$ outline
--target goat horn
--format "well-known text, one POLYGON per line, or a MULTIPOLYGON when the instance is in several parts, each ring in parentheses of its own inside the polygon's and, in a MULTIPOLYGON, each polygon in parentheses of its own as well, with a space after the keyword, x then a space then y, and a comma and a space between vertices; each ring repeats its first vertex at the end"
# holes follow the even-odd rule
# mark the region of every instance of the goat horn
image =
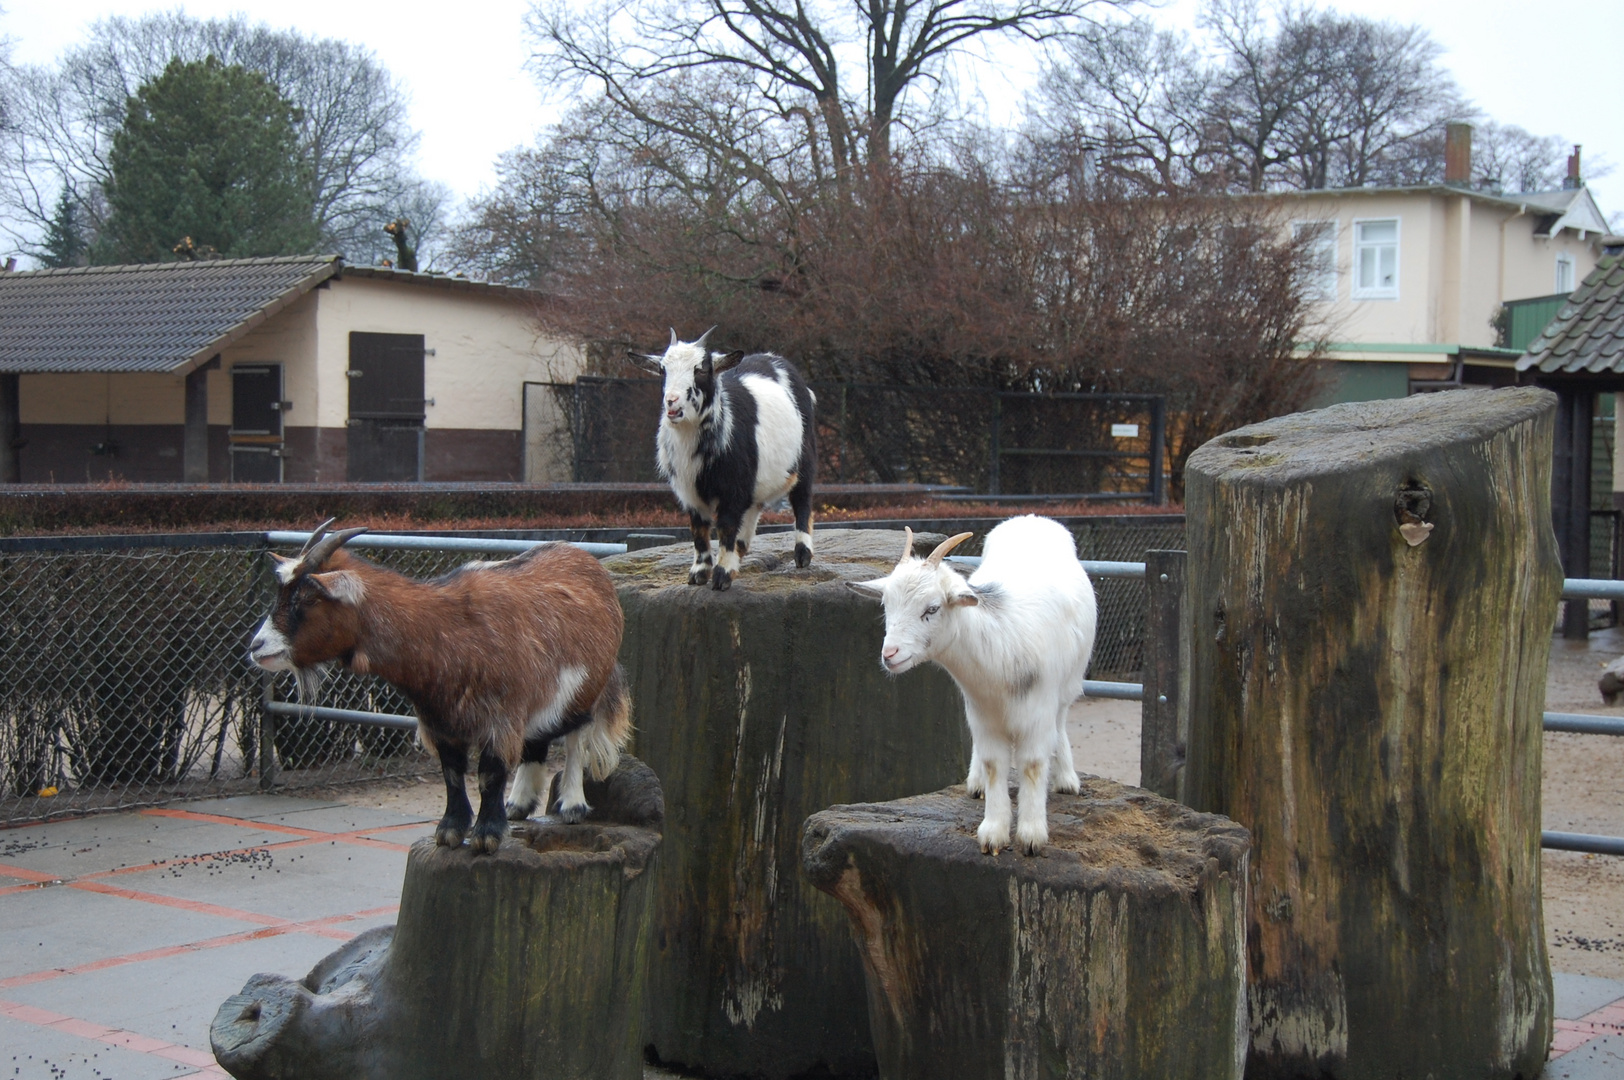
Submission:
POLYGON ((318 570, 330 556, 351 539, 368 531, 365 526, 340 531, 327 536, 300 558, 300 572, 312 572, 318 570))
POLYGON ((322 523, 312 532, 300 551, 301 558, 311 550, 327 533, 329 527, 336 521, 336 517, 331 517, 322 523))
POLYGON ((911 527, 905 526, 905 536, 904 547, 899 560, 899 564, 905 561, 912 555, 913 549, 913 535, 911 527))
POLYGON ((703 348, 707 339, 716 328, 714 325, 702 334, 694 343, 694 345, 703 348))
POLYGON ((671 328, 671 336, 670 347, 679 344, 679 338, 674 328, 671 328))
POLYGON ((973 532, 964 532, 951 537, 938 545, 926 560, 927 564, 933 566, 938 566, 946 555, 963 542, 974 536, 973 532))

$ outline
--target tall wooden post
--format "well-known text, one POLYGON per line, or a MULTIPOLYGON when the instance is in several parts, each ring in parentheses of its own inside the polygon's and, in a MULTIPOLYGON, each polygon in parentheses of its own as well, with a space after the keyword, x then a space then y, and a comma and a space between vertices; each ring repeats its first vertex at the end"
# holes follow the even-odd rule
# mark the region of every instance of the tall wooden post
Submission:
POLYGON ((834 804, 888 800, 962 781, 969 760, 960 695, 945 672, 930 664, 893 679, 879 663, 884 626, 880 605, 846 588, 845 581, 874 579, 891 571, 904 545, 900 532, 819 529, 812 567, 796 570, 790 533, 758 536, 729 592, 686 585, 692 545, 647 549, 608 560, 627 619, 621 657, 636 707, 635 751, 661 776, 672 814, 667 823, 653 905, 646 1039, 660 1059, 711 1075, 778 1080, 805 1075, 872 1075, 874 1062, 860 961, 840 906, 800 876, 800 832, 807 817, 834 804))
MULTIPOLYGON (((1565 576, 1582 578, 1590 576, 1590 496, 1595 395, 1593 391, 1569 386, 1557 386, 1558 402, 1555 426, 1553 472, 1553 519, 1565 576)), ((1589 623, 1588 600, 1568 601, 1564 606, 1563 637, 1582 641, 1588 637, 1589 623)))
POLYGON ((1187 712, 1181 720, 1181 674, 1187 667, 1188 635, 1181 632, 1185 624, 1182 604, 1185 587, 1187 555, 1182 551, 1151 550, 1146 552, 1146 577, 1147 595, 1141 741, 1141 786, 1169 799, 1180 799, 1187 748, 1187 712))
POLYGON ((1190 456, 1187 493, 1191 648, 1188 792, 1191 806, 1228 815, 1253 832, 1249 912, 1251 1077, 1528 1077, 1540 1074, 1552 1029, 1550 977, 1542 925, 1540 881, 1541 729, 1546 668, 1562 574, 1551 524, 1551 454, 1555 398, 1541 389, 1451 392, 1347 405, 1276 419, 1221 436, 1190 456))
POLYGON ((219 367, 219 356, 185 375, 185 412, 183 456, 183 480, 187 483, 205 483, 209 481, 208 408, 207 380, 209 371, 219 367))

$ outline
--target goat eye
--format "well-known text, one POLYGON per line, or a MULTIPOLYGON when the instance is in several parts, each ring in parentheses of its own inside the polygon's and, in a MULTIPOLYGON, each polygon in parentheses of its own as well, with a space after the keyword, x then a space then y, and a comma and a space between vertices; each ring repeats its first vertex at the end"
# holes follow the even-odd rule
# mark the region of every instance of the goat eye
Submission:
POLYGON ((940 604, 933 604, 926 608, 923 614, 923 618, 928 618, 938 613, 940 609, 940 604))

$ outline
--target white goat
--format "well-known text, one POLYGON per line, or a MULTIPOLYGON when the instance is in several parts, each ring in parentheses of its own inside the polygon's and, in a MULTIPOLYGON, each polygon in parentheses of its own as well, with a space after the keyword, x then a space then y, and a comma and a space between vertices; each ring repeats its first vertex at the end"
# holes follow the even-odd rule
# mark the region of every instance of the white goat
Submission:
POLYGON ((1081 693, 1095 638, 1097 611, 1094 590, 1078 560, 1072 535, 1054 520, 1029 515, 1002 522, 987 535, 981 566, 967 581, 943 562, 943 557, 972 533, 955 535, 922 560, 913 556, 911 528, 899 563, 886 578, 850 584, 851 588, 883 599, 886 623, 881 663, 894 676, 928 660, 946 669, 962 691, 973 751, 966 786, 971 795, 986 795, 986 812, 977 833, 982 851, 993 854, 1010 842, 1011 808, 1007 784, 1013 772, 1019 785, 1017 840, 1026 854, 1035 854, 1047 843, 1046 798, 1052 777, 1054 790, 1075 793, 1080 789, 1065 723, 1069 707, 1081 693))

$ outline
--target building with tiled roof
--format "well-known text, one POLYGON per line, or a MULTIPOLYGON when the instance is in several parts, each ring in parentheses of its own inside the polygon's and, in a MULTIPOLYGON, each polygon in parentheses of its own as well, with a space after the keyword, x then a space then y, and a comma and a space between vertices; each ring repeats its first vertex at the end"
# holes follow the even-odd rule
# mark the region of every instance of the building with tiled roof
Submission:
POLYGON ((512 480, 548 478, 547 432, 533 430, 526 452, 526 385, 571 380, 581 367, 579 350, 540 335, 533 318, 534 293, 446 275, 347 265, 338 256, 296 256, 0 273, 0 410, 17 424, 16 467, 23 482, 128 481, 227 481, 512 480))

